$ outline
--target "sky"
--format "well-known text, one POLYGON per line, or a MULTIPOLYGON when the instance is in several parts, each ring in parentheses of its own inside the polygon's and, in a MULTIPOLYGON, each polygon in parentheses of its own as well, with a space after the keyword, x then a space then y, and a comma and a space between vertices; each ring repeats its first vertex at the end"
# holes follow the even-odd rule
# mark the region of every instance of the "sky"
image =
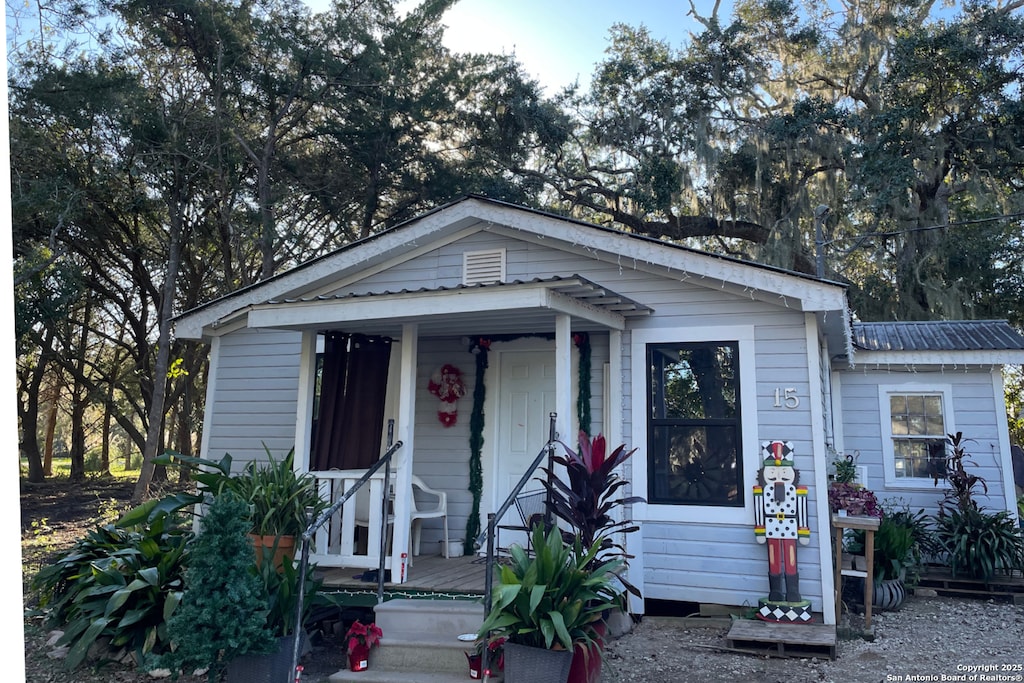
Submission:
MULTIPOLYGON (((690 15, 690 0, 459 0, 445 16, 445 46, 455 52, 514 54, 527 72, 544 86, 549 96, 578 79, 581 85, 588 86, 596 63, 602 59, 608 43, 609 29, 616 23, 647 27, 654 38, 667 40, 676 48, 687 40, 691 31, 698 32, 701 27, 690 15)), ((693 0, 697 10, 707 16, 715 4, 714 0, 693 0)), ((305 0, 316 13, 328 9, 331 0, 305 0)), ((734 0, 718 0, 721 18, 728 19, 734 0)), ((419 4, 416 0, 396 0, 399 12, 419 4)))
MULTIPOLYGON (((515 54, 527 72, 545 86, 549 95, 579 78, 581 85, 588 85, 595 63, 602 59, 608 43, 609 29, 616 23, 647 26, 654 38, 667 40, 677 47, 687 40, 690 32, 698 32, 701 26, 691 17, 689 0, 460 0, 445 16, 445 46, 455 52, 515 54)), ((698 11, 709 14, 714 3, 709 0, 694 0, 698 11)), ((727 19, 730 2, 721 2, 720 17, 727 19)))

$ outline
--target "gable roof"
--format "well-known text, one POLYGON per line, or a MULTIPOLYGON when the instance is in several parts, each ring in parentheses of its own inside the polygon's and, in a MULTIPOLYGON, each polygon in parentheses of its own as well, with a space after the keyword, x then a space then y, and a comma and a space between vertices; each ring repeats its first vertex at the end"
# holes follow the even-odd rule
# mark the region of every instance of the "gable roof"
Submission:
POLYGON ((323 292, 331 284, 356 278, 374 268, 384 268, 397 259, 414 257, 416 253, 479 231, 490 230, 580 253, 626 267, 649 271, 680 280, 707 281, 706 285, 794 309, 820 313, 835 312, 825 321, 829 327, 846 326, 846 286, 796 272, 709 253, 652 238, 483 197, 470 195, 376 234, 309 261, 266 280, 241 289, 185 312, 174 319, 177 337, 197 339, 214 327, 254 306, 284 299, 298 299, 323 292))
POLYGON ((270 327, 280 329, 299 329, 328 324, 340 315, 339 307, 345 306, 346 331, 399 336, 403 322, 417 320, 421 334, 442 336, 473 334, 483 325, 491 334, 512 333, 521 329, 542 330, 552 311, 568 312, 574 317, 574 329, 587 331, 604 328, 625 329, 627 319, 650 316, 653 309, 577 275, 567 277, 535 278, 531 280, 361 293, 333 294, 271 301, 249 307, 248 322, 249 327, 270 327), (437 294, 454 293, 460 300, 455 310, 449 300, 437 294))
POLYGON ((855 322, 852 326, 853 340, 857 357, 865 362, 962 363, 995 364, 1024 362, 1024 337, 1005 320, 983 320, 977 321, 879 322, 855 322))

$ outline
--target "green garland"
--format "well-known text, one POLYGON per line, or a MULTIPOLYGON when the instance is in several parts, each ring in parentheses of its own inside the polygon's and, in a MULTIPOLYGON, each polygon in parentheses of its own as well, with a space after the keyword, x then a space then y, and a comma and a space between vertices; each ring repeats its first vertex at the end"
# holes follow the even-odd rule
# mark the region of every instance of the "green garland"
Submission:
POLYGON ((472 508, 468 518, 464 543, 464 555, 469 556, 475 552, 475 541, 481 530, 480 512, 483 484, 483 477, 481 457, 483 443, 485 387, 484 378, 488 363, 489 339, 479 338, 472 343, 469 350, 476 355, 476 372, 473 396, 473 406, 469 424, 470 428, 469 444, 470 448, 469 475, 469 489, 472 495, 472 508))
MULTIPOLYGON (((468 556, 475 552, 475 541, 481 530, 480 510, 483 485, 482 458, 484 419, 484 405, 486 393, 485 375, 488 364, 488 353, 492 340, 501 341, 533 336, 551 339, 551 335, 538 334, 534 335, 507 335, 474 338, 468 350, 476 356, 476 372, 473 396, 473 406, 469 424, 470 430, 469 490, 472 496, 472 506, 467 522, 463 553, 468 556)), ((590 436, 591 424, 591 388, 591 349, 588 332, 574 334, 573 339, 580 353, 579 370, 579 391, 577 399, 577 410, 580 429, 590 436)))
POLYGON ((591 437, 591 346, 589 340, 589 334, 585 332, 573 334, 573 340, 579 351, 578 380, 577 413, 580 431, 591 437))

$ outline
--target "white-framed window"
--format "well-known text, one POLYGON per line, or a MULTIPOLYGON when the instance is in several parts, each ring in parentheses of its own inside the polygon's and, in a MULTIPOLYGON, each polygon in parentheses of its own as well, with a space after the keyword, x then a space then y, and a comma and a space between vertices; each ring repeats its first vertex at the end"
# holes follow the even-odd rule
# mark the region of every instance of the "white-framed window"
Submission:
POLYGON ((890 385, 879 387, 883 460, 886 486, 900 488, 934 488, 936 477, 943 479, 945 475, 946 435, 955 431, 953 424, 951 390, 949 386, 890 385))
POLYGON ((753 508, 748 485, 758 467, 756 375, 753 326, 708 327, 634 330, 631 334, 633 364, 631 374, 633 445, 640 447, 647 461, 633 463, 634 491, 648 500, 634 507, 633 518, 667 521, 736 524, 752 520, 753 508))

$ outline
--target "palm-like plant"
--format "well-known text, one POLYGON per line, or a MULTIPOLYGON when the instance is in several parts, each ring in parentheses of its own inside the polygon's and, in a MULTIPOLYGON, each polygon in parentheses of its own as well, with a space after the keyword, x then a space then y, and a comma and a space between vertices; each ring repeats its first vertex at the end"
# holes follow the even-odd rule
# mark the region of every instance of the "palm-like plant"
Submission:
MULTIPOLYGON (((629 483, 615 472, 637 449, 627 450, 623 443, 608 454, 605 437, 599 434, 591 440, 582 430, 579 435, 579 451, 574 451, 563 443, 565 455, 552 457, 554 462, 564 467, 567 481, 563 481, 554 470, 543 468, 548 475, 543 483, 548 492, 551 512, 571 526, 572 530, 565 533, 567 543, 574 536, 578 536, 583 548, 598 547, 592 562, 595 567, 611 559, 621 559, 624 567, 629 558, 623 545, 615 540, 613 534, 634 532, 640 528, 628 519, 614 519, 613 510, 634 503, 642 503, 645 499, 639 496, 616 497, 617 493, 629 483)), ((639 591, 633 586, 623 582, 631 592, 639 596, 639 591)))

